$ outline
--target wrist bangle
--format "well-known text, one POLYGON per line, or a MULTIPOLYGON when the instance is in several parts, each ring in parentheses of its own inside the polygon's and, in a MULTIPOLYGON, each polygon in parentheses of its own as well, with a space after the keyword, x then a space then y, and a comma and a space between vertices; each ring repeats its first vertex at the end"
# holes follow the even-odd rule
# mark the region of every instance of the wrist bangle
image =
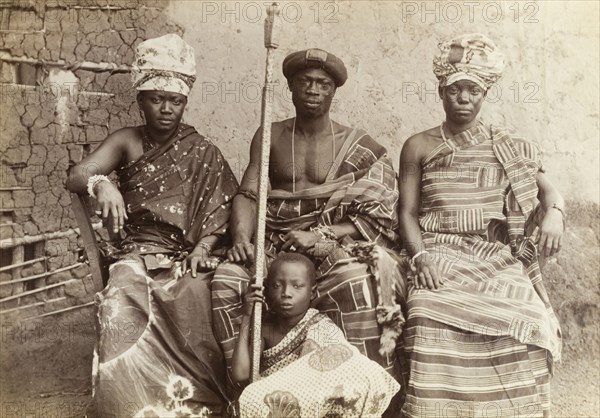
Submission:
POLYGON ((427 250, 423 250, 418 252, 411 258, 410 263, 412 265, 414 265, 417 258, 421 256, 421 255, 430 254, 427 250))
POLYGON ((256 202, 257 200, 257 196, 255 192, 248 190, 240 190, 235 194, 237 195, 241 195, 256 202))
POLYGON ((196 246, 197 249, 199 247, 204 249, 210 254, 212 249, 211 245, 208 244, 204 242, 199 242, 196 246))
POLYGON ((551 209, 555 209, 559 211, 561 214, 564 220, 568 219, 567 218, 567 216, 563 208, 562 208, 555 203, 552 204, 551 209))
POLYGON ((110 179, 105 175, 93 175, 88 178, 87 185, 87 191, 89 195, 93 198, 97 197, 94 191, 95 186, 99 183, 103 181, 107 181, 110 182, 110 179))

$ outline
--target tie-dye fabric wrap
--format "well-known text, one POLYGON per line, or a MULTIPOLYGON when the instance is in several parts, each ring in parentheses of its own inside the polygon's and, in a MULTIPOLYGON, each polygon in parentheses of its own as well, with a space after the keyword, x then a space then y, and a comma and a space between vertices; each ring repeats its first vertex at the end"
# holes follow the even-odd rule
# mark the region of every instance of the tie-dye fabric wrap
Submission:
POLYGON ((223 357, 214 337, 211 324, 210 283, 213 272, 198 273, 197 279, 188 274, 177 280, 172 273, 172 264, 203 237, 210 235, 222 236, 226 232, 231 200, 237 189, 237 183, 228 165, 218 149, 189 126, 183 126, 178 134, 167 143, 146 153, 137 161, 119 171, 120 186, 128 211, 127 236, 117 256, 121 259, 112 265, 107 287, 97 295, 99 337, 95 353, 93 375, 93 401, 88 415, 103 417, 123 417, 155 412, 157 416, 172 416, 189 411, 199 414, 208 410, 220 411, 225 400, 223 385, 226 379, 223 357))

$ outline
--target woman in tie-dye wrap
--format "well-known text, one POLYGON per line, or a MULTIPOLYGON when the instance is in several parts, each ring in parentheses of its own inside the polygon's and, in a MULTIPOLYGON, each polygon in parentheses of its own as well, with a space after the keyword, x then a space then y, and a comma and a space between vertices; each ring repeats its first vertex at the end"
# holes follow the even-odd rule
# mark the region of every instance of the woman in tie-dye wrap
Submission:
POLYGON ((484 124, 477 119, 487 89, 500 78, 503 68, 503 56, 486 36, 472 33, 440 44, 441 54, 434 59, 434 71, 440 82, 440 92, 447 120, 441 125, 409 138, 403 146, 400 163, 400 229, 405 249, 402 267, 408 279, 407 320, 403 338, 410 365, 407 393, 403 411, 406 416, 548 416, 550 407, 549 379, 553 364, 560 359, 561 349, 560 329, 542 282, 538 261, 538 249, 547 256, 559 251, 564 224, 564 200, 544 175, 538 148, 506 128, 484 124), (536 249, 535 236, 540 240, 536 249), (536 197, 542 204, 536 207, 536 197))
POLYGON ((85 158, 74 169, 68 185, 71 190, 81 193, 86 190, 96 198, 102 217, 114 217, 116 230, 122 229, 126 236, 111 255, 119 259, 110 266, 109 280, 105 289, 97 294, 98 316, 98 336, 93 369, 93 401, 87 416, 110 417, 151 416, 205 416, 209 411, 220 413, 225 407, 225 368, 221 351, 214 337, 211 324, 210 281, 217 260, 210 254, 223 243, 231 209, 231 201, 237 190, 237 182, 219 149, 190 126, 180 123, 195 75, 194 50, 177 35, 167 35, 140 43, 137 47, 133 71, 138 104, 145 117, 145 125, 120 129, 107 137, 96 151, 85 158), (118 175, 118 187, 105 176, 114 170, 118 175))

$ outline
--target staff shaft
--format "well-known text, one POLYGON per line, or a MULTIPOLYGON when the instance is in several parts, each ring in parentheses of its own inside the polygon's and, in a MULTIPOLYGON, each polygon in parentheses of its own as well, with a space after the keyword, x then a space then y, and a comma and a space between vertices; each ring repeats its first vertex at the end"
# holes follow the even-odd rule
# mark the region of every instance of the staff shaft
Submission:
MULTIPOLYGON (((265 24, 265 46, 267 50, 265 77, 265 84, 263 90, 261 117, 261 135, 259 176, 257 206, 257 217, 255 237, 255 258, 254 262, 255 272, 255 284, 262 286, 265 273, 265 238, 267 195, 269 183, 269 165, 271 136, 273 85, 273 62, 274 52, 278 44, 274 41, 273 30, 276 25, 277 6, 275 2, 269 10, 269 15, 265 24)), ((259 379, 261 347, 262 304, 256 303, 253 310, 252 343, 252 368, 251 381, 255 382, 259 379)))

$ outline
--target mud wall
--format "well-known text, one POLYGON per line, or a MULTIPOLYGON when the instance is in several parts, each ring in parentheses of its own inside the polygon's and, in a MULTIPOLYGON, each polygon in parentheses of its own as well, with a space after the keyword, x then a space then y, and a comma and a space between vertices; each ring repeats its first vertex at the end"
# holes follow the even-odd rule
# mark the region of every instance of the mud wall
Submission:
POLYGON ((0 199, 2 264, 0 272, 1 312, 25 318, 55 312, 68 307, 89 304, 95 290, 87 264, 83 263, 85 255, 78 235, 74 230, 77 226, 72 213, 70 197, 64 186, 68 169, 97 147, 107 134, 121 127, 142 123, 130 82, 129 68, 135 46, 143 40, 171 32, 182 34, 183 28, 169 21, 163 11, 168 2, 162 1, 111 0, 69 1, 16 1, 2 2, 0 6, 0 107, 2 116, 0 126, 0 199))

